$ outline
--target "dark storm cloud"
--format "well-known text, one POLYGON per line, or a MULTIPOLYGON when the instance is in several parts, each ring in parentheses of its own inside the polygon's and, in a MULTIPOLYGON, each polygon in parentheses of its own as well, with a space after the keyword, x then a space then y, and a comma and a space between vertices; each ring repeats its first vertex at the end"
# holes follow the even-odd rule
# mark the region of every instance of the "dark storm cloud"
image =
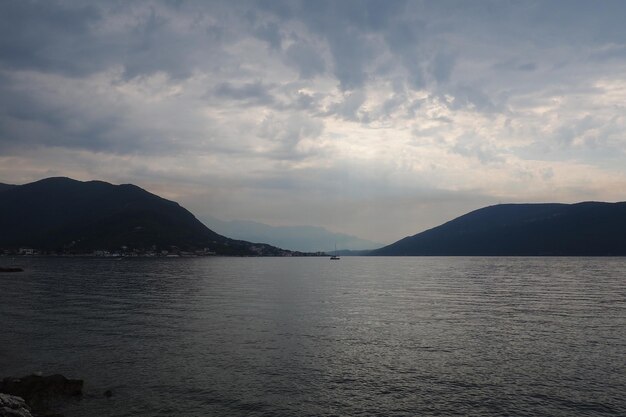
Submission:
MULTIPOLYGON (((8 0, 0 4, 0 65, 7 68, 53 72, 75 77, 80 77, 118 66, 122 67, 126 79, 162 71, 174 78, 186 78, 212 54, 219 55, 218 45, 238 36, 223 23, 209 23, 202 20, 203 14, 192 8, 168 7, 168 3, 95 3, 48 1, 18 1, 8 0), (177 26, 176 18, 187 19, 182 23, 183 31, 177 26)), ((214 10, 205 10, 208 16, 220 16, 219 6, 214 10)))
MULTIPOLYGON (((342 89, 348 90, 362 87, 367 80, 368 66, 380 51, 380 47, 367 36, 385 28, 404 8, 405 1, 368 1, 364 2, 346 1, 333 2, 329 1, 303 2, 292 2, 291 7, 280 6, 264 8, 268 12, 302 22, 310 31, 321 39, 325 39, 333 59, 333 73, 338 80, 342 89)), ((302 46, 296 46, 291 49, 289 59, 297 64, 304 79, 323 71, 326 67, 313 51, 308 51, 302 46), (312 64, 313 68, 308 72, 302 72, 303 64, 312 64), (305 58, 306 52, 312 52, 311 57, 305 58)))
MULTIPOLYGON (((0 68, 57 72, 76 78, 119 66, 126 80, 162 72, 174 79, 186 79, 199 70, 234 75, 229 69, 237 67, 236 60, 226 49, 237 40, 252 36, 263 41, 297 71, 301 79, 306 80, 332 72, 342 90, 359 91, 370 80, 384 75, 396 64, 392 61, 385 67, 374 68, 374 61, 388 52, 404 71, 402 83, 414 89, 428 88, 436 95, 452 95, 455 99, 450 105, 453 110, 470 106, 478 111, 493 112, 501 105, 484 86, 458 80, 454 71, 463 59, 445 38, 449 35, 488 40, 497 46, 520 35, 520 27, 533 42, 549 44, 572 32, 582 42, 615 42, 624 38, 625 30, 619 17, 625 8, 623 2, 602 2, 602 25, 598 24, 593 8, 584 2, 566 8, 561 3, 525 2, 521 4, 447 2, 440 4, 399 1, 346 1, 242 2, 232 6, 225 2, 84 3, 80 2, 37 2, 8 0, 0 5, 0 68), (301 24, 310 31, 310 36, 284 29, 289 21, 301 24), (291 42, 285 47, 284 40, 287 33, 291 42), (492 37, 499 30, 503 39, 492 37)), ((263 82, 250 73, 248 79, 230 80, 222 78, 213 91, 218 95, 254 105, 280 105, 263 82)), ((622 56, 623 45, 618 44, 601 47, 593 56, 622 56)), ((339 114, 347 120, 355 120, 356 114, 347 101, 341 109, 336 104, 328 114, 339 114)), ((520 59, 507 64, 520 71, 533 72, 538 64, 520 59)), ((397 94, 385 104, 384 114, 399 107, 405 96, 397 94)), ((304 94, 296 106, 311 106, 304 94)), ((43 114, 34 103, 34 114, 43 114)))
POLYGON ((334 59, 334 71, 335 75, 339 81, 342 89, 347 90, 362 87, 367 78, 366 68, 369 60, 373 57, 374 53, 371 46, 363 36, 355 31, 346 30, 342 33, 333 33, 333 37, 329 39, 330 45, 330 49, 334 59))
POLYGON ((385 30, 383 34, 386 43, 394 55, 397 56, 407 73, 407 82, 413 89, 419 89, 423 87, 425 82, 424 71, 421 64, 422 60, 422 53, 420 49, 420 36, 419 32, 423 30, 424 24, 419 16, 416 20, 400 19, 396 24, 392 25, 385 30))
POLYGON ((279 26, 274 22, 269 22, 260 25, 256 27, 253 33, 256 37, 265 41, 274 49, 279 50, 281 49, 282 40, 282 36, 280 32, 279 26))
POLYGON ((439 83, 444 83, 449 81, 454 67, 455 61, 455 57, 450 54, 442 53, 438 53, 434 58, 431 63, 431 69, 434 79, 439 83))
MULTIPOLYGON (((156 117, 140 114, 128 102, 118 101, 115 95, 111 96, 105 93, 93 91, 99 88, 86 82, 79 85, 62 83, 55 79, 51 85, 37 78, 9 77, 5 75, 0 77, 0 155, 25 150, 40 148, 59 148, 124 155, 142 155, 177 154, 199 147, 195 141, 181 140, 187 133, 179 126, 169 126, 158 118, 160 111, 155 111, 156 117)), ((186 119, 184 115, 179 115, 180 124, 184 126, 186 119)))
POLYGON ((309 79, 317 75, 323 74, 326 69, 326 64, 324 60, 313 46, 305 40, 298 39, 298 40, 289 46, 286 51, 287 62, 291 65, 298 69, 299 73, 301 79, 309 79))
MULTIPOLYGON (((567 8, 560 2, 528 2, 504 5, 500 2, 446 2, 442 5, 401 1, 358 1, 244 2, 230 8, 225 2, 141 3, 94 3, 46 1, 42 2, 7 0, 0 5, 0 59, 4 66, 81 75, 98 71, 105 67, 121 65, 128 79, 161 70, 177 78, 188 76, 210 56, 220 60, 220 45, 248 33, 264 41, 275 50, 282 50, 283 36, 280 26, 288 21, 302 22, 317 38, 326 40, 332 59, 332 70, 344 89, 360 88, 372 71, 368 66, 382 51, 371 35, 381 35, 388 48, 406 68, 408 82, 418 89, 424 85, 424 71, 437 82, 448 82, 456 61, 455 54, 440 43, 435 51, 421 48, 427 37, 456 33, 482 36, 500 30, 503 41, 521 35, 518 28, 524 28, 526 37, 539 44, 547 45, 564 40, 601 43, 615 42, 626 34, 622 20, 626 10, 625 2, 615 1, 594 5, 584 2, 567 3, 567 8), (105 29, 108 20, 128 17, 116 30, 105 29), (183 30, 172 21, 178 16, 187 17, 183 30), (597 18, 598 9, 603 12, 600 25, 597 18), (209 24, 205 17, 214 17, 209 24)), ((317 51, 303 38, 286 48, 286 57, 299 71, 303 79, 322 73, 327 67, 317 51)), ((614 50, 620 55, 619 43, 614 50)))
MULTIPOLYGON (((421 46, 422 38, 428 26, 427 16, 404 1, 393 1, 389 2, 372 0, 365 2, 342 1, 338 2, 297 2, 290 12, 290 17, 305 24, 309 30, 318 37, 326 41, 332 58, 332 71, 343 90, 351 90, 361 88, 370 78, 379 76, 378 70, 372 67, 375 61, 388 50, 402 63, 406 71, 408 84, 415 89, 423 88, 428 79, 441 83, 448 82, 455 63, 455 56, 440 45, 434 53, 421 46)), ((381 76, 386 69, 381 66, 381 76)))
POLYGON ((81 75, 101 69, 103 58, 90 31, 90 26, 102 20, 101 12, 92 5, 68 5, 53 1, 42 2, 15 0, 6 0, 0 6, 0 65, 14 69, 34 69, 44 71, 56 71, 73 75, 81 75))
POLYGON ((119 45, 120 53, 116 58, 121 58, 126 78, 132 78, 143 75, 151 74, 157 71, 163 71, 175 78, 184 78, 191 74, 195 66, 193 60, 195 55, 189 50, 189 44, 191 40, 187 37, 178 35, 169 30, 168 19, 152 9, 138 20, 128 35, 127 41, 119 45))
MULTIPOLYGON (((318 39, 324 39, 333 61, 327 64, 316 46, 303 37, 297 37, 283 52, 287 63, 297 68, 301 78, 306 79, 322 74, 330 67, 343 90, 360 89, 372 75, 372 63, 383 51, 383 44, 376 42, 372 36, 378 33, 406 68, 408 83, 415 88, 422 88, 426 79, 423 71, 432 72, 428 77, 442 83, 449 81, 455 60, 453 54, 440 50, 429 58, 419 47, 418 33, 425 26, 420 16, 406 15, 407 5, 404 1, 330 2, 304 2, 286 4, 274 3, 258 6, 254 3, 242 3, 239 8, 228 9, 221 3, 206 5, 199 3, 148 3, 143 7, 137 3, 102 4, 88 7, 80 4, 49 2, 40 3, 10 2, 3 5, 3 35, 0 50, 2 65, 17 68, 59 72, 73 76, 82 76, 108 68, 120 66, 126 79, 150 75, 160 71, 175 79, 187 78, 197 69, 220 69, 229 58, 223 46, 249 32, 276 50, 281 50, 282 35, 276 18, 303 22, 318 39), (262 14, 266 13, 275 16, 268 21, 262 14), (111 22, 115 22, 115 31, 109 28, 111 22), (213 17, 209 22, 202 17, 213 17), (238 20, 235 13, 241 13, 238 20)), ((226 83, 219 91, 226 95, 246 94, 244 90, 237 92, 226 83)), ((257 96, 260 103, 269 103, 268 96, 257 96)))
POLYGON ((275 101, 275 100, 270 91, 270 87, 263 84, 259 81, 249 83, 245 83, 241 85, 234 85, 228 82, 217 85, 214 92, 216 96, 241 101, 250 105, 272 105, 275 101))

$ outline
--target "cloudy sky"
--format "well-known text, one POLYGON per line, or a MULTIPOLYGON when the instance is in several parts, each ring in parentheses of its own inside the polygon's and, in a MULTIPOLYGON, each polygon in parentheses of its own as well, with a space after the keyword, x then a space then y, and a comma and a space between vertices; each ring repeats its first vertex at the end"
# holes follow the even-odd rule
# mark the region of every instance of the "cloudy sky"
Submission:
POLYGON ((182 204, 201 218, 207 214, 223 219, 250 219, 274 225, 316 225, 382 242, 391 242, 480 207, 501 202, 574 202, 587 200, 626 201, 626 2, 622 1, 278 1, 112 1, 102 2, 1 0, 0 5, 0 182, 20 184, 55 175, 136 184, 182 204))

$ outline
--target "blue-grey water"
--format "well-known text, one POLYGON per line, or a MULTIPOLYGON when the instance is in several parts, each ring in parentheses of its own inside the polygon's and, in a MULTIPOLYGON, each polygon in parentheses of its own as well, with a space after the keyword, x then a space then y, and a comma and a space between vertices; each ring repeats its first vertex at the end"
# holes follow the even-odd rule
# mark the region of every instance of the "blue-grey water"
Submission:
POLYGON ((0 275, 0 376, 19 376, 34 372, 57 373, 86 380, 84 399, 67 402, 61 411, 67 416, 413 416, 430 415, 525 416, 626 415, 626 258, 352 258, 332 262, 325 258, 224 258, 111 260, 66 258, 0 258, 0 265, 19 264, 27 271, 0 275), (114 397, 104 399, 102 392, 111 388, 114 397))

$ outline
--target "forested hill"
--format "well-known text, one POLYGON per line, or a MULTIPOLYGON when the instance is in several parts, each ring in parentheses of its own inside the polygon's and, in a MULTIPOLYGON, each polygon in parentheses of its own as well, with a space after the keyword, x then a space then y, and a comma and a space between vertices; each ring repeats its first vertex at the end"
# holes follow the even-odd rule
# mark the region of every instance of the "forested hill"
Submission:
POLYGON ((402 256, 419 255, 455 256, 459 255, 492 256, 595 256, 626 255, 626 203, 583 202, 575 204, 504 204, 487 207, 471 212, 432 229, 407 237, 392 244, 371 252, 371 255, 402 256))
POLYGON ((0 183, 0 192, 8 190, 14 187, 16 186, 8 184, 0 183))
POLYGON ((206 249, 219 254, 240 255, 275 255, 284 252, 273 246, 229 239, 209 229, 178 203, 167 200, 131 184, 115 185, 100 181, 82 182, 67 178, 54 177, 23 185, 0 187, 0 248, 11 248, 26 247, 47 250, 83 252, 93 250, 118 250, 122 247, 144 250, 169 250, 173 249, 194 251, 206 249))

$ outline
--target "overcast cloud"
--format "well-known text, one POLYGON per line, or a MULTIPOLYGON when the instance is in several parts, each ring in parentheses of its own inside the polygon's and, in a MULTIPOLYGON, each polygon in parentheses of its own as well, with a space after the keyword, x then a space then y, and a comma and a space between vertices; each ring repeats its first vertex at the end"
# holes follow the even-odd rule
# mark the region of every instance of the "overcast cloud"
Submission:
POLYGON ((574 202, 586 200, 624 201, 626 186, 626 2, 620 1, 333 1, 121 1, 103 2, 7 0, 0 2, 0 182, 19 184, 57 175, 135 184, 183 204, 200 218, 208 214, 223 219, 248 219, 275 225, 313 225, 388 243, 418 232, 476 208, 500 202, 574 202))

